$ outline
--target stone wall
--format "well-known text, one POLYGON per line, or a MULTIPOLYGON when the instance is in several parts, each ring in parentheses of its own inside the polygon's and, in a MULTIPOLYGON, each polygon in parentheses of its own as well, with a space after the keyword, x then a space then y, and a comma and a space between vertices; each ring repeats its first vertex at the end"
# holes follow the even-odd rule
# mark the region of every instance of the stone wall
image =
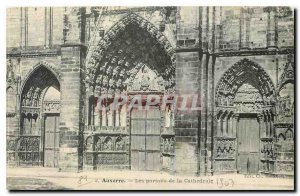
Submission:
MULTIPOLYGON (((201 111, 175 111, 174 127, 176 143, 175 148, 175 161, 173 170, 178 173, 183 173, 203 175, 210 175, 215 172, 213 158, 214 137, 216 129, 215 119, 217 114, 215 94, 217 86, 225 71, 241 60, 246 59, 259 65, 267 73, 276 89, 281 88, 281 78, 285 77, 287 64, 293 60, 294 46, 294 15, 293 10, 286 7, 242 7, 177 7, 175 12, 158 7, 122 9, 107 8, 97 23, 99 7, 95 9, 84 8, 7 8, 7 78, 7 137, 16 137, 19 133, 20 97, 24 83, 37 65, 45 64, 59 73, 61 100, 60 129, 60 169, 65 170, 74 170, 81 169, 83 162, 83 139, 84 125, 87 125, 88 114, 86 110, 88 102, 85 86, 85 60, 89 61, 92 54, 105 34, 117 23, 132 12, 150 22, 163 34, 176 52, 175 92, 179 94, 197 94, 201 102, 201 111)), ((287 77, 286 81, 294 81, 287 77)))
MULTIPOLYGON (((178 10, 179 19, 177 17, 177 39, 176 62, 176 94, 180 95, 183 94, 199 94, 202 100, 202 95, 200 92, 201 86, 200 88, 201 66, 199 49, 199 31, 196 29, 199 28, 199 7, 183 7, 178 10)), ((200 167, 199 163, 200 149, 199 150, 200 142, 199 134, 200 132, 200 125, 199 121, 200 117, 200 111, 181 111, 177 110, 175 113, 175 137, 176 141, 175 150, 175 171, 179 173, 189 173, 196 174, 200 167)))

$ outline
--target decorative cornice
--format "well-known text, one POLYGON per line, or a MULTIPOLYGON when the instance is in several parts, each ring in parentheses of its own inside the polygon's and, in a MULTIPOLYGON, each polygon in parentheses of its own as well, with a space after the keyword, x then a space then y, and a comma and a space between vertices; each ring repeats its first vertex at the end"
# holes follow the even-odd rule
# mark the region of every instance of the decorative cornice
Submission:
POLYGON ((241 50, 223 51, 215 53, 212 53, 212 55, 214 55, 218 57, 222 57, 237 56, 248 56, 265 55, 276 55, 281 54, 279 55, 286 54, 294 54, 295 50, 294 47, 290 47, 288 48, 272 49, 262 48, 246 50, 241 50))
POLYGON ((81 43, 65 43, 60 46, 62 47, 81 47, 86 49, 87 47, 85 44, 81 43))
POLYGON ((201 48, 199 47, 189 47, 179 48, 179 47, 175 49, 176 54, 177 53, 186 52, 203 52, 201 48))
POLYGON ((294 47, 278 48, 277 49, 259 48, 243 50, 233 50, 221 51, 213 53, 209 51, 206 51, 201 48, 197 46, 193 46, 191 47, 178 47, 175 49, 176 53, 187 52, 201 52, 202 54, 206 54, 218 57, 222 57, 239 56, 248 56, 267 55, 275 55, 294 54, 295 50, 295 48, 294 47))
MULTIPOLYGON (((105 15, 111 15, 122 14, 131 12, 135 12, 150 11, 158 11, 162 9, 163 9, 163 7, 149 6, 150 7, 146 6, 148 7, 136 7, 124 9, 113 9, 109 10, 109 9, 104 11, 102 14, 105 15)), ((100 12, 100 8, 95 7, 95 9, 94 7, 95 12, 100 12)))
POLYGON ((59 50, 55 50, 51 51, 23 51, 8 53, 6 54, 7 58, 29 58, 42 57, 46 57, 57 56, 61 55, 61 51, 59 50))
POLYGON ((290 122, 275 122, 274 125, 275 128, 294 128, 294 124, 290 122))

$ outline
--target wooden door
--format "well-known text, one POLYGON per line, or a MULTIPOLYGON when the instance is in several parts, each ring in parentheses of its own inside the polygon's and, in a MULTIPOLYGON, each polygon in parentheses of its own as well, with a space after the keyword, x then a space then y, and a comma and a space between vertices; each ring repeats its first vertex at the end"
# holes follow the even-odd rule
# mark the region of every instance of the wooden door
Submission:
POLYGON ((45 126, 44 145, 44 166, 47 167, 58 167, 59 151, 59 115, 50 115, 45 117, 45 126))
POLYGON ((159 108, 154 108, 148 111, 144 110, 138 110, 134 109, 131 113, 131 170, 140 170, 159 171, 161 166, 160 153, 160 112, 159 108))
POLYGON ((260 142, 259 133, 259 124, 256 117, 242 117, 239 119, 238 126, 238 156, 237 169, 239 173, 246 174, 254 174, 259 172, 259 153, 260 145, 259 140, 260 142))

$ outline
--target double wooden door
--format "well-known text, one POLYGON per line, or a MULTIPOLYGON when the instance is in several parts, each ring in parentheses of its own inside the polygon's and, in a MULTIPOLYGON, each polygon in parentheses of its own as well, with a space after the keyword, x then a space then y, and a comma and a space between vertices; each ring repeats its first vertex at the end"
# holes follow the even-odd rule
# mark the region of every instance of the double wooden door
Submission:
POLYGON ((44 154, 44 167, 58 167, 59 151, 59 114, 50 114, 45 116, 44 137, 44 148, 43 146, 44 154))
POLYGON ((244 116, 246 117, 241 117, 239 118, 238 127, 238 149, 237 168, 238 172, 244 174, 254 174, 259 172, 259 167, 260 157, 259 159, 260 152, 259 154, 260 146, 259 125, 259 123, 256 117, 254 116, 244 116))
POLYGON ((160 111, 158 107, 157 108, 153 108, 149 110, 141 110, 133 109, 131 112, 131 170, 140 170, 159 171, 161 166, 160 136, 161 124, 160 111))

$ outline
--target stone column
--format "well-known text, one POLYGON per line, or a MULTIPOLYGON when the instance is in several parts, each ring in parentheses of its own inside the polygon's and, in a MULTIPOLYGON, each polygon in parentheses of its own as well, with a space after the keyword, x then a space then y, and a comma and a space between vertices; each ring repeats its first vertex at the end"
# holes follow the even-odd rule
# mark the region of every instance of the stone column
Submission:
POLYGON ((127 122, 126 124, 127 120, 127 104, 123 104, 125 105, 122 105, 120 112, 120 126, 125 127, 127 126, 127 122))
POLYGON ((83 163, 83 140, 84 118, 84 113, 85 87, 83 83, 83 77, 82 75, 84 59, 86 48, 84 45, 85 21, 85 8, 71 7, 73 8, 66 8, 64 19, 64 43, 61 47, 61 102, 60 125, 60 134, 59 167, 61 171, 71 170, 72 171, 77 171, 82 169, 83 163))
POLYGON ((106 106, 102 105, 102 111, 101 109, 102 116, 101 114, 102 118, 102 126, 107 126, 107 117, 106 106))
POLYGON ((233 120, 232 124, 233 122, 232 127, 232 136, 236 138, 237 137, 237 133, 238 119, 239 116, 236 114, 234 114, 232 118, 233 118, 233 120))
POLYGON ((270 136, 269 129, 270 131, 269 126, 269 116, 267 115, 265 124, 266 128, 265 134, 266 132, 266 137, 269 137, 270 136))
POLYGON ((260 133, 260 137, 265 137, 266 135, 266 127, 264 119, 264 115, 260 115, 258 116, 259 120, 260 133))
POLYGON ((102 103, 99 103, 99 99, 98 98, 98 103, 97 104, 98 110, 97 108, 99 115, 99 126, 101 127, 102 126, 103 118, 103 111, 102 113, 103 109, 102 107, 98 107, 98 106, 102 106, 103 105, 99 105, 102 103))
POLYGON ((100 126, 100 112, 97 110, 95 110, 94 113, 94 126, 100 126))
POLYGON ((225 117, 224 115, 223 124, 223 136, 228 136, 228 115, 227 113, 225 117))
POLYGON ((94 111, 94 125, 97 126, 101 126, 101 111, 99 107, 98 108, 99 98, 97 95, 96 99, 97 101, 95 104, 95 100, 93 105, 94 109, 93 109, 94 111))
POLYGON ((112 126, 115 127, 116 125, 117 118, 117 114, 115 108, 113 106, 113 102, 112 104, 111 102, 110 107, 112 118, 112 126))
POLYGON ((272 138, 273 137, 273 133, 272 128, 273 130, 272 116, 273 115, 269 114, 269 137, 272 138))
POLYGON ((108 109, 106 113, 107 117, 107 126, 113 126, 113 120, 114 122, 113 117, 114 119, 112 108, 111 110, 111 105, 108 105, 108 109))
POLYGON ((232 125, 233 119, 232 121, 233 117, 232 114, 228 119, 228 136, 231 137, 232 137, 232 125))
POLYGON ((217 119, 216 131, 215 129, 216 133, 217 138, 218 137, 221 136, 221 120, 219 119, 217 119))
MULTIPOLYGON (((176 55, 176 94, 197 94, 199 98, 202 95, 200 91, 200 83, 199 79, 201 72, 200 52, 202 43, 200 32, 202 28, 202 16, 201 11, 206 8, 190 7, 181 7, 178 10, 178 14, 181 18, 176 21, 177 29, 177 33, 176 37, 177 42, 176 55)), ((175 172, 193 175, 200 173, 200 145, 201 141, 200 137, 205 138, 200 136, 201 128, 199 123, 200 117, 200 111, 192 111, 190 112, 177 110, 174 114, 175 125, 174 128, 176 144, 175 145, 175 172)), ((202 150, 203 157, 205 153, 205 149, 202 150)), ((203 164, 201 170, 205 169, 203 164)), ((204 163, 204 159, 202 159, 202 164, 204 163)))
POLYGON ((120 112, 119 108, 116 108, 115 113, 116 118, 115 121, 115 125, 116 127, 120 126, 120 112))
POLYGON ((277 48, 278 36, 278 30, 277 13, 277 8, 275 7, 268 7, 264 8, 264 11, 268 13, 268 17, 267 32, 267 47, 270 48, 277 48))
POLYGON ((240 49, 249 49, 249 45, 250 27, 250 19, 249 8, 241 8, 240 26, 240 49))

